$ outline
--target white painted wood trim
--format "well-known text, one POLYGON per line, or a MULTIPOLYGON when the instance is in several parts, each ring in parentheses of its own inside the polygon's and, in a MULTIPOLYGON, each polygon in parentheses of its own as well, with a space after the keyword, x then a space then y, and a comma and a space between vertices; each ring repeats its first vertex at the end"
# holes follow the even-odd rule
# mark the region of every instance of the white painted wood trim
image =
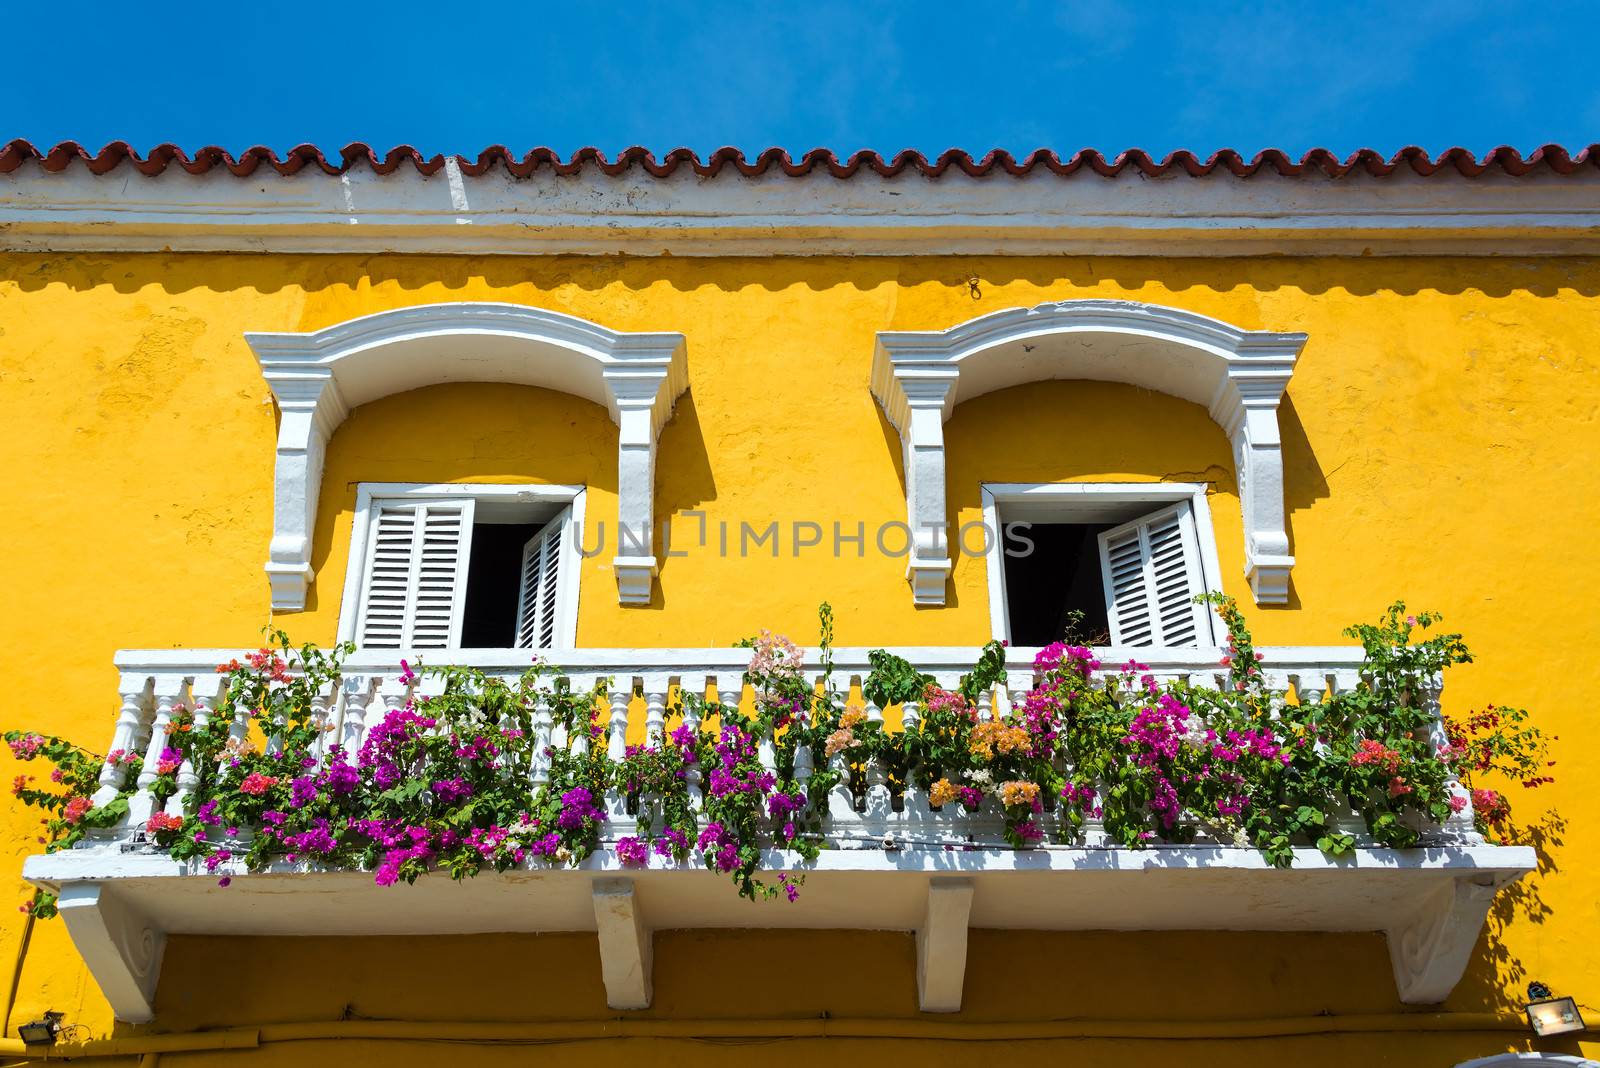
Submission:
MULTIPOLYGON (((1072 501, 1091 499, 1101 502, 1151 503, 1188 502, 1196 538, 1203 588, 1208 591, 1221 591, 1221 571, 1206 483, 1115 483, 1079 482, 1071 483, 981 483, 983 521, 997 534, 985 552, 991 637, 1010 642, 1008 603, 1005 594, 1002 526, 1005 503, 1059 502, 1069 507, 1072 501)), ((1226 630, 1214 609, 1206 608, 1206 624, 1214 647, 1226 630)))
POLYGON ((516 500, 566 505, 572 507, 571 536, 562 546, 563 560, 557 640, 561 649, 571 649, 576 643, 576 622, 581 570, 579 547, 587 489, 583 485, 467 483, 430 484, 418 483, 359 483, 352 523, 350 546, 338 623, 337 641, 356 641, 372 521, 384 501, 464 497, 476 500, 516 500))
POLYGON ((30 164, 0 178, 0 248, 17 251, 235 251, 255 253, 364 253, 742 256, 789 255, 1450 255, 1474 257, 1589 254, 1600 248, 1600 173, 1461 176, 1277 175, 1148 178, 1132 172, 1110 179, 1091 174, 969 177, 951 170, 935 181, 910 172, 890 179, 865 170, 844 181, 827 174, 699 177, 686 168, 664 179, 636 169, 612 178, 592 169, 569 177, 543 169, 522 180, 500 170, 467 178, 456 167, 428 177, 405 167, 385 176, 360 166, 340 176, 308 168, 286 178, 262 168, 246 179, 217 170, 194 176, 174 166, 151 178, 120 168, 99 177, 78 166, 53 174, 30 164))
POLYGON ((903 438, 908 523, 915 533, 908 571, 916 604, 943 605, 950 562, 941 530, 946 521, 946 460, 943 427, 958 403, 984 392, 1042 378, 1105 377, 1162 391, 1203 405, 1232 442, 1246 542, 1245 570, 1257 604, 1286 604, 1291 565, 1286 527, 1281 448, 1277 409, 1307 335, 1248 330, 1182 309, 1126 301, 1093 299, 1061 302, 994 312, 940 331, 878 333, 870 389, 903 438), (1016 347, 1050 335, 1099 334, 1142 342, 1178 359, 1142 365, 1127 361, 1110 370, 1076 349, 1048 363, 1015 360, 1016 347))
POLYGON ((557 624, 557 641, 562 649, 575 648, 583 562, 581 553, 587 492, 586 487, 578 486, 570 501, 571 514, 567 532, 568 537, 561 547, 563 572, 558 593, 560 606, 557 624))
POLYGON ((987 529, 993 533, 993 538, 985 553, 985 568, 991 639, 1008 643, 1012 640, 1009 625, 1009 608, 1004 576, 1004 560, 1005 538, 999 508, 1006 484, 985 484, 981 485, 981 513, 987 529))
POLYGON ((685 338, 677 333, 621 333, 573 316, 520 305, 488 302, 457 302, 389 310, 306 333, 249 333, 245 335, 278 402, 281 417, 275 468, 274 529, 267 568, 275 611, 303 611, 307 588, 313 580, 310 553, 327 442, 352 408, 370 400, 430 384, 459 381, 521 383, 559 390, 604 405, 619 428, 618 459, 619 522, 642 540, 640 549, 615 561, 621 603, 648 603, 656 567, 652 546, 655 454, 660 432, 687 385, 685 338))

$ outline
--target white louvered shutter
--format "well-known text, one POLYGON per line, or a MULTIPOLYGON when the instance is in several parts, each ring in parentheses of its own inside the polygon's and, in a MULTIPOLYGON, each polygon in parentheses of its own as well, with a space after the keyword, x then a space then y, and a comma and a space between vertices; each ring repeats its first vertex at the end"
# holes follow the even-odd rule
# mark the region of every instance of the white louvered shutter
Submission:
POLYGON ((386 648, 451 648, 460 643, 475 502, 470 499, 379 503, 372 518, 358 633, 361 646, 386 648))
POLYGON ((1206 608, 1192 601, 1204 588, 1195 529, 1189 504, 1181 502, 1102 533, 1098 537, 1111 637, 1113 645, 1181 647, 1211 644, 1206 608))
POLYGON ((555 648, 562 637, 568 584, 572 578, 564 574, 565 564, 564 550, 571 520, 571 508, 565 508, 524 545, 520 574, 516 637, 516 648, 555 648))

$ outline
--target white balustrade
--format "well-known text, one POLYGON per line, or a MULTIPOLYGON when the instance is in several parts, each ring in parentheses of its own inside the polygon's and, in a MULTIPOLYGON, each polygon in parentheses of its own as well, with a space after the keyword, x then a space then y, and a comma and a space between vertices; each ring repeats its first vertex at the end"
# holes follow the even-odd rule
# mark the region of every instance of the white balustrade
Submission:
MULTIPOLYGON (((567 673, 561 700, 590 696, 599 742, 612 762, 624 759, 630 734, 659 747, 680 724, 703 736, 699 702, 730 707, 742 702, 747 651, 739 649, 596 650, 561 653, 567 673)), ((236 746, 248 742, 251 709, 226 707, 225 681, 213 668, 236 655, 231 651, 161 651, 119 654, 120 704, 110 749, 145 755, 136 783, 127 782, 127 761, 106 760, 95 800, 102 803, 132 788, 125 827, 104 833, 114 837, 140 831, 158 808, 153 791, 161 754, 171 742, 166 729, 187 701, 199 728, 218 715, 231 717, 229 736, 236 746)), ((903 781, 898 797, 891 788, 890 769, 878 758, 852 768, 845 756, 802 747, 794 753, 793 772, 828 837, 838 846, 879 848, 887 841, 998 844, 1003 826, 1004 809, 991 794, 975 814, 954 803, 932 810, 925 787, 903 781), (823 796, 811 796, 809 786, 820 763, 839 776, 823 796)), ((312 754, 321 762, 338 745, 353 759, 374 723, 426 693, 426 679, 403 683, 395 667, 403 652, 363 649, 347 659, 341 679, 313 697, 311 721, 326 729, 312 754)), ((1318 704, 1362 684, 1359 649, 1263 649, 1262 676, 1277 712, 1292 698, 1302 705, 1318 704)), ((1146 664, 1158 683, 1181 680, 1208 685, 1228 685, 1216 650, 1106 650, 1099 653, 1107 675, 1132 658, 1146 664)), ((594 745, 581 708, 571 730, 554 722, 551 696, 541 696, 531 708, 533 752, 530 788, 549 782, 553 751, 589 752, 594 745)), ((1011 650, 1007 681, 977 694, 975 714, 980 721, 1019 715, 1035 678, 1029 653, 1011 650)), ((924 648, 902 654, 943 688, 954 689, 976 658, 976 648, 924 648)), ((429 656, 431 662, 464 664, 514 687, 520 674, 522 652, 466 650, 429 656)), ((835 675, 846 695, 871 671, 864 650, 835 650, 835 675)), ((611 840, 636 826, 627 798, 613 788, 603 802, 609 819, 602 836, 611 840)), ((1444 840, 1476 841, 1469 808, 1428 832, 1444 840)), ((186 761, 177 773, 177 792, 163 807, 176 814, 199 785, 195 767, 186 761)), ((922 729, 926 713, 918 702, 898 707, 900 730, 913 734, 922 729)), ((703 809, 706 768, 691 767, 685 779, 692 807, 703 809)), ((761 766, 776 773, 778 742, 770 732, 756 741, 761 766)), ((1446 742, 1434 692, 1426 697, 1436 720, 1429 737, 1437 747, 1446 742)), ((889 711, 865 700, 867 722, 885 730, 889 711)), ((1097 821, 1090 819, 1076 840, 1091 845, 1104 841, 1097 821)), ((638 798, 638 814, 659 820, 660 798, 638 798)), ((1040 821, 1053 834, 1060 806, 1052 796, 1040 821)), ((260 723, 270 746, 280 745, 283 724, 260 723)), ((1070 781, 1073 770, 1064 764, 1058 768, 1070 781)))

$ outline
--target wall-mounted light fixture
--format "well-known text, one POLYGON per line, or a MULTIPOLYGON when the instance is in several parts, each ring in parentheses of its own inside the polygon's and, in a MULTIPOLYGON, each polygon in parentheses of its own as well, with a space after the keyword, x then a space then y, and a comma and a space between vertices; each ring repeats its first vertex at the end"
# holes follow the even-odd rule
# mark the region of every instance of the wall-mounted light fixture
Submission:
POLYGON ((1554 997, 1550 988, 1544 983, 1535 981, 1529 984, 1528 991, 1529 1002, 1526 1006, 1526 1013, 1534 1033, 1541 1037, 1586 1030, 1586 1026, 1573 997, 1554 997))
POLYGON ((26 1045, 54 1045, 62 1028, 63 1012, 47 1011, 42 1019, 23 1024, 18 1029, 19 1036, 26 1045))

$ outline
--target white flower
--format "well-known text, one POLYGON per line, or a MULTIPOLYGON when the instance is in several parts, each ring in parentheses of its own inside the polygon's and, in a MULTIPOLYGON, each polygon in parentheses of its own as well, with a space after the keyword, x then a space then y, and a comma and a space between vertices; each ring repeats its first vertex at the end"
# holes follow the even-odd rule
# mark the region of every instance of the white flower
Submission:
POLYGON ((981 769, 969 772, 966 777, 971 783, 982 789, 990 790, 993 786, 993 778, 991 772, 986 769, 981 769))

